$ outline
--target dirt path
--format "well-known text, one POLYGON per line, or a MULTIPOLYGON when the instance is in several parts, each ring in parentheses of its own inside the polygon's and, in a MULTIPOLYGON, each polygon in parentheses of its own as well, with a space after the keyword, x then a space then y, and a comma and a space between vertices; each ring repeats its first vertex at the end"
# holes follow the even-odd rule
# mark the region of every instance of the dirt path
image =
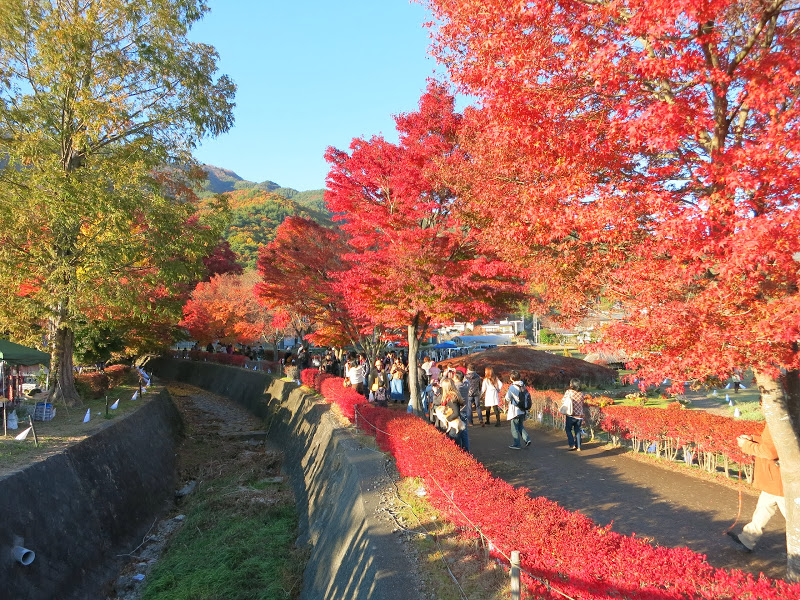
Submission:
MULTIPOLYGON (((779 513, 772 519, 756 551, 751 554, 741 553, 724 533, 737 516, 738 492, 728 487, 632 458, 619 449, 609 449, 598 443, 587 444, 581 453, 567 452, 565 433, 527 427, 533 441, 529 448, 518 451, 507 448, 511 441, 510 425, 504 422, 502 427, 472 427, 469 431, 471 451, 493 474, 513 484, 528 487, 532 494, 544 496, 573 511, 580 511, 602 526, 613 521, 613 531, 651 539, 654 543, 669 547, 685 546, 706 556, 712 566, 729 569, 735 568, 756 574, 762 572, 770 577, 783 578, 786 563, 785 522, 779 513)), ((742 512, 736 530, 749 520, 758 498, 749 491, 742 495, 742 512)))

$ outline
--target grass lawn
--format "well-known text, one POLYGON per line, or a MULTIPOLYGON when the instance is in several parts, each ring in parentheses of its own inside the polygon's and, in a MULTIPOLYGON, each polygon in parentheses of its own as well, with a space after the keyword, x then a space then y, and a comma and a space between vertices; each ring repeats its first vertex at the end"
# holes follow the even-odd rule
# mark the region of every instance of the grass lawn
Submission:
MULTIPOLYGON (((193 496, 183 527, 179 530, 162 559, 157 563, 148 577, 142 600, 274 600, 295 598, 299 592, 307 557, 304 552, 295 548, 297 516, 292 496, 287 492, 283 501, 270 505, 257 505, 244 509, 244 504, 233 499, 238 495, 264 488, 257 480, 242 482, 238 473, 203 482, 203 493, 193 496)), ((271 485, 289 486, 285 481, 271 485)))
POLYGON ((109 390, 107 394, 109 406, 119 399, 119 404, 116 410, 109 410, 106 417, 106 396, 98 399, 84 399, 81 405, 69 408, 62 404, 55 404, 56 415, 51 421, 34 421, 33 423, 39 445, 35 445, 33 432, 30 432, 25 440, 19 441, 14 438, 29 427, 28 415, 33 416, 36 402, 46 402, 46 394, 40 394, 32 398, 24 397, 22 404, 16 409, 19 422, 17 430, 9 429, 4 436, 0 423, 0 474, 7 473, 33 461, 41 459, 89 436, 110 421, 121 418, 134 411, 157 392, 151 391, 144 395, 142 400, 131 401, 134 392, 138 390, 138 376, 132 369, 121 384, 109 390), (90 413, 89 423, 83 423, 88 409, 90 413))

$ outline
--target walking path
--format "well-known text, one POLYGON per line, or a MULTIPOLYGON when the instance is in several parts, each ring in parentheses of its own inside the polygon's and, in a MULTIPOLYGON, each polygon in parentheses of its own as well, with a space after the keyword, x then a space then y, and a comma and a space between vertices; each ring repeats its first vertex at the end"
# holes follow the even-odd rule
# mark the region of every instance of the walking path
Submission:
MULTIPOLYGON (((518 451, 507 448, 511 441, 510 424, 503 422, 502 427, 470 427, 469 432, 471 452, 494 475, 514 485, 527 487, 534 496, 545 496, 570 510, 584 513, 601 526, 613 522, 612 530, 628 535, 635 534, 656 544, 669 547, 687 547, 706 556, 712 566, 729 569, 736 568, 758 575, 759 571, 775 579, 784 577, 786 561, 785 523, 779 512, 771 521, 755 552, 749 554, 741 552, 724 532, 736 518, 738 507, 738 492, 728 487, 632 458, 622 449, 612 449, 599 442, 585 444, 582 452, 567 452, 565 433, 526 426, 532 438, 531 446, 518 451)), ((742 494, 742 508, 736 532, 750 519, 758 497, 744 484, 748 491, 742 494)))

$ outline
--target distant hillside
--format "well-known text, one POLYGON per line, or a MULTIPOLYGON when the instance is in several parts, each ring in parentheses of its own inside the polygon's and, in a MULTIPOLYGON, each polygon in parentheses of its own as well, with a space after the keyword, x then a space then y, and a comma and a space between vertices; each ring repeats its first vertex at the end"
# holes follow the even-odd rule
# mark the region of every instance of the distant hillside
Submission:
POLYGON ((233 251, 237 253, 243 266, 251 268, 255 267, 259 247, 268 243, 274 239, 276 228, 282 223, 286 216, 297 215, 311 219, 325 226, 332 226, 330 216, 323 202, 324 190, 299 191, 295 189, 283 187, 272 181, 257 183, 243 179, 233 171, 210 165, 203 165, 202 167, 209 175, 198 194, 201 199, 201 211, 207 200, 218 194, 225 194, 231 210, 231 221, 223 236, 230 244, 233 251))
POLYGON ((298 204, 322 212, 326 212, 323 201, 324 190, 299 191, 292 188, 282 187, 278 184, 269 180, 258 183, 243 179, 233 171, 210 165, 203 165, 203 169, 208 173, 208 178, 198 195, 203 199, 217 194, 243 190, 255 190, 273 193, 292 200, 298 204))
MULTIPOLYGON (((287 198, 277 193, 253 188, 224 192, 230 207, 230 222, 223 236, 240 258, 240 262, 246 267, 255 268, 259 247, 268 243, 274 239, 275 231, 287 216, 296 215, 311 219, 325 226, 332 226, 328 212, 315 209, 311 192, 296 193, 292 198, 287 198), (304 203, 296 201, 302 194, 304 203)), ((200 210, 205 206, 205 202, 201 201, 200 210)))

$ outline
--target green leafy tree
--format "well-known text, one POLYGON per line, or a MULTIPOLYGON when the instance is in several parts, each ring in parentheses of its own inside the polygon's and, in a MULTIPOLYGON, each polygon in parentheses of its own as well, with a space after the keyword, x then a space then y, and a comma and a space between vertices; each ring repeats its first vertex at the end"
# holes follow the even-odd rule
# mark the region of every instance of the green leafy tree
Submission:
POLYGON ((193 203, 194 172, 169 167, 191 163, 190 151, 201 137, 226 131, 232 124, 234 85, 226 76, 215 77, 218 56, 212 46, 188 41, 189 28, 209 9, 199 0, 94 0, 55 2, 47 0, 9 0, 0 4, 0 190, 0 284, 6 292, 0 304, 0 328, 17 333, 31 323, 48 322, 56 380, 52 398, 71 404, 80 400, 74 386, 72 363, 75 327, 120 312, 141 321, 189 282, 201 276, 202 258, 215 246, 221 231, 220 210, 208 211, 198 220, 193 203))

